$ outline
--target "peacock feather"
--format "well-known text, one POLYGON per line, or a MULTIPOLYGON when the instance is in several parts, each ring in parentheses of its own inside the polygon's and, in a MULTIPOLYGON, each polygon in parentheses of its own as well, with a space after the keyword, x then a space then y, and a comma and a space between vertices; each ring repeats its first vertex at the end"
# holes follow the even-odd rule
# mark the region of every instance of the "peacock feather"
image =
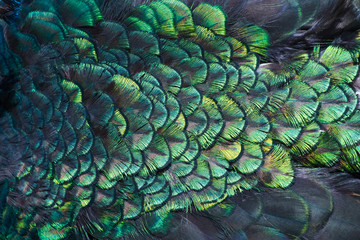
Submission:
POLYGON ((360 169, 360 113, 356 85, 359 68, 360 39, 358 18, 360 3, 356 1, 285 0, 263 1, 248 0, 200 1, 160 0, 156 1, 64 0, 2 0, 0 4, 0 165, 0 239, 52 239, 325 239, 357 239, 360 233, 359 173, 360 169), (322 17, 326 11, 336 18, 322 17))

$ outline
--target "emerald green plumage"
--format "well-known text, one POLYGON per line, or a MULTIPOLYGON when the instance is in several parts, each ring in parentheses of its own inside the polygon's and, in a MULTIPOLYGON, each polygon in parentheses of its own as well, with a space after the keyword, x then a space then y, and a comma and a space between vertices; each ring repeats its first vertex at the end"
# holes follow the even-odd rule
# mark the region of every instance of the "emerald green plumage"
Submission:
MULTIPOLYGON (((349 187, 341 197, 337 195, 337 188, 331 188, 331 182, 316 175, 316 168, 328 175, 328 171, 318 167, 331 167, 358 175, 360 167, 360 120, 357 95, 352 85, 359 72, 358 45, 350 50, 336 44, 321 46, 292 55, 283 63, 269 62, 268 50, 272 47, 271 39, 263 27, 245 23, 227 24, 231 21, 222 7, 206 3, 188 5, 178 0, 161 0, 138 6, 120 22, 102 15, 101 1, 91 0, 35 1, 25 4, 17 26, 3 22, 0 36, 1 80, 12 79, 11 91, 1 87, 0 138, 4 145, 0 150, 0 156, 7 160, 5 170, 0 171, 0 191, 1 237, 11 239, 145 239, 156 238, 171 239, 184 231, 185 239, 293 239, 323 237, 316 233, 336 221, 329 218, 335 206, 343 206, 337 197, 352 202, 359 194, 349 187), (206 233, 207 227, 219 230, 216 234, 206 233), (181 221, 189 210, 188 223, 181 221)), ((297 27, 307 23, 316 13, 304 10, 306 3, 291 1, 303 13, 298 16, 297 27)), ((348 173, 335 173, 346 182, 350 178, 348 173)), ((356 236, 352 231, 345 236, 356 236)))

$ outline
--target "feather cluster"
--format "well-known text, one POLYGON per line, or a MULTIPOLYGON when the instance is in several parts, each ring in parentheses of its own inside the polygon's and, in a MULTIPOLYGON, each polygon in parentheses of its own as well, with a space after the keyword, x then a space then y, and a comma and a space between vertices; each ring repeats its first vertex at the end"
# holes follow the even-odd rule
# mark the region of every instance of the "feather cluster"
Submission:
MULTIPOLYGON (((180 233, 192 239, 236 238, 245 239, 296 239, 301 237, 327 239, 330 232, 336 236, 332 226, 352 220, 353 214, 342 215, 342 211, 357 205, 358 192, 352 187, 359 182, 341 171, 357 174, 360 170, 360 113, 356 92, 352 85, 359 72, 359 55, 357 21, 348 17, 358 14, 356 1, 279 1, 188 1, 170 0, 148 1, 64 0, 34 0, 24 2, 20 13, 21 1, 6 1, 1 5, 0 54, 1 85, 0 110, 0 164, 6 167, 0 171, 0 236, 9 239, 143 239, 155 238, 172 239, 180 233), (322 16, 324 11, 330 11, 341 23, 322 16), (332 186, 335 175, 341 186, 332 186), (333 167, 334 173, 320 167, 333 167), (335 26, 333 33, 323 33, 335 26), (330 177, 326 179, 319 177, 321 173, 330 177)), ((354 228, 346 233, 348 237, 356 236, 358 230, 354 228)))

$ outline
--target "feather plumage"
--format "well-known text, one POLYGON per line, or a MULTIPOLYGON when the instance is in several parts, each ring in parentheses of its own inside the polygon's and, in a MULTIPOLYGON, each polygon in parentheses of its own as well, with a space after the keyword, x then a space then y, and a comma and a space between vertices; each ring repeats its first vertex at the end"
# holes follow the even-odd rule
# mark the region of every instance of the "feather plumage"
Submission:
POLYGON ((0 31, 0 94, 1 111, 0 120, 0 164, 4 166, 0 171, 0 237, 8 239, 280 239, 353 239, 358 235, 359 222, 354 213, 343 214, 358 207, 359 145, 360 141, 358 97, 355 90, 359 67, 359 21, 348 16, 358 16, 359 1, 246 1, 242 0, 216 1, 183 1, 175 0, 141 1, 72 0, 34 1, 4 1, 0 7, 1 26, 0 31), (332 13, 339 23, 322 14, 326 11, 332 13))

